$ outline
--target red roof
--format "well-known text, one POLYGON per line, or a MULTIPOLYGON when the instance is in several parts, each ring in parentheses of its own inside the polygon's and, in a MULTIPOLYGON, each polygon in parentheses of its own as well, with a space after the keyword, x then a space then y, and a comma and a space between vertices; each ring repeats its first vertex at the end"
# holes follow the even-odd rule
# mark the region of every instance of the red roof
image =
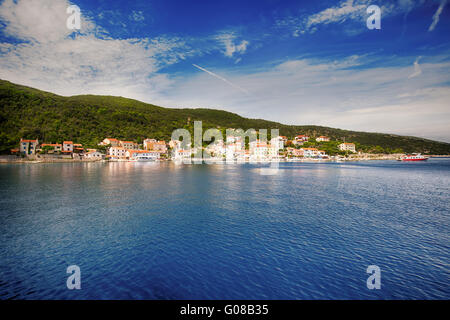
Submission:
POLYGON ((63 146, 60 144, 54 144, 45 143, 41 144, 41 147, 46 146, 55 146, 53 147, 59 146, 63 146))

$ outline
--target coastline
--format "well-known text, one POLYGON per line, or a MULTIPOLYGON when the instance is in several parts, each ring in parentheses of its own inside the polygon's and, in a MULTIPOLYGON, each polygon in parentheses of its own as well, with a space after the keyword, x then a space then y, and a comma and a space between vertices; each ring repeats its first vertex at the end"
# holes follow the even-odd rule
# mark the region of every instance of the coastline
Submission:
MULTIPOLYGON (((299 159, 293 160, 285 159, 277 161, 241 161, 243 162, 235 161, 227 162, 226 160, 218 161, 211 161, 216 164, 223 163, 237 164, 248 163, 266 163, 277 162, 281 163, 298 162, 316 163, 333 162, 347 162, 385 160, 397 161, 399 157, 396 155, 373 155, 369 156, 352 156, 348 158, 336 159, 299 159)), ((18 164, 61 163, 82 163, 105 162, 137 162, 134 160, 104 160, 94 159, 90 160, 68 159, 43 159, 35 160, 23 158, 16 159, 8 157, 9 158, 0 158, 0 164, 18 164)), ((428 158, 450 158, 450 155, 429 155, 428 158)), ((152 162, 178 162, 174 160, 158 160, 156 161, 149 161, 152 162)))

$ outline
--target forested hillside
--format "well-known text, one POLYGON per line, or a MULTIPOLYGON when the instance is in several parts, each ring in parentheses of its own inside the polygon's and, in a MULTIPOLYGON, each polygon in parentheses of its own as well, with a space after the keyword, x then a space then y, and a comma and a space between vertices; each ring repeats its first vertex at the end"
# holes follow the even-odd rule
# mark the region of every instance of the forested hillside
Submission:
POLYGON ((60 142, 64 140, 71 140, 93 147, 105 137, 115 137, 121 139, 133 140, 142 143, 143 139, 150 137, 169 140, 173 130, 179 128, 192 129, 194 120, 202 120, 204 129, 213 127, 223 129, 229 128, 256 129, 264 129, 279 128, 280 134, 291 138, 298 134, 306 134, 312 136, 326 135, 333 139, 344 139, 348 142, 355 142, 363 150, 376 152, 389 151, 401 149, 406 152, 419 152, 437 154, 450 154, 450 144, 420 138, 376 133, 358 132, 318 126, 292 126, 264 120, 244 118, 236 114, 224 111, 211 109, 179 109, 165 108, 122 97, 87 95, 65 97, 0 80, 0 152, 4 153, 17 146, 20 138, 37 138, 46 142, 60 142))

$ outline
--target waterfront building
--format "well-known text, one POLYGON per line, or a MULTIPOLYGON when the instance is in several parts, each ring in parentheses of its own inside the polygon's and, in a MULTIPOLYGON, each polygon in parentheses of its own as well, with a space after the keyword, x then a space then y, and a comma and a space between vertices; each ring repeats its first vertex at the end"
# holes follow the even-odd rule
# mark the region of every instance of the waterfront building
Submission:
POLYGON ((338 145, 339 150, 344 151, 349 151, 355 153, 356 153, 355 143, 342 143, 338 145))
POLYGON ((174 149, 173 152, 173 160, 177 160, 190 159, 191 157, 191 150, 178 149, 174 149))
POLYGON ((258 140, 252 141, 249 143, 250 159, 258 161, 263 160, 261 161, 267 160, 268 154, 268 144, 258 139, 258 140))
POLYGON ((280 149, 284 149, 285 145, 286 140, 287 141, 286 137, 279 136, 271 139, 270 143, 273 148, 280 150, 280 149))
POLYGON ((302 149, 295 149, 295 147, 292 151, 292 155, 295 157, 303 157, 304 155, 304 150, 302 149))
POLYGON ((309 158, 318 157, 319 153, 317 148, 302 148, 299 150, 303 150, 303 156, 309 158))
POLYGON ((143 142, 143 149, 146 150, 152 150, 154 145, 155 143, 156 145, 157 140, 155 139, 145 139, 143 142))
POLYGON ((72 153, 74 148, 74 145, 72 141, 64 141, 62 145, 62 152, 67 153, 72 153))
POLYGON ((126 154, 127 150, 125 148, 121 147, 111 147, 110 149, 109 147, 108 154, 109 156, 115 158, 126 158, 126 154))
POLYGON ((19 149, 21 154, 28 156, 35 155, 37 147, 39 144, 39 143, 38 139, 32 140, 25 139, 21 138, 20 143, 19 149))
POLYGON ((89 149, 91 150, 84 154, 84 157, 89 160, 101 160, 105 158, 105 155, 99 152, 94 149, 89 149))
POLYGON ((132 141, 119 141, 119 146, 125 149, 130 150, 138 150, 139 148, 138 144, 132 141))
POLYGON ((145 139, 143 142, 143 147, 146 151, 147 150, 157 151, 163 154, 167 153, 167 146, 165 141, 161 140, 162 141, 158 141, 155 139, 145 139))

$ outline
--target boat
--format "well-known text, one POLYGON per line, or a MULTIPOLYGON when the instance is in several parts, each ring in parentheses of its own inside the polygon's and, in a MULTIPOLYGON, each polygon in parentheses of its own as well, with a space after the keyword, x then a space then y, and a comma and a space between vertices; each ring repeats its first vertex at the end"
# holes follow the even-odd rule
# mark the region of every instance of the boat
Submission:
POLYGON ((158 159, 154 156, 138 155, 139 156, 135 157, 135 161, 140 162, 153 162, 157 160, 158 159))
POLYGON ((425 161, 429 158, 425 156, 424 156, 419 153, 414 153, 412 154, 408 154, 404 156, 403 156, 398 160, 403 161, 425 161))

